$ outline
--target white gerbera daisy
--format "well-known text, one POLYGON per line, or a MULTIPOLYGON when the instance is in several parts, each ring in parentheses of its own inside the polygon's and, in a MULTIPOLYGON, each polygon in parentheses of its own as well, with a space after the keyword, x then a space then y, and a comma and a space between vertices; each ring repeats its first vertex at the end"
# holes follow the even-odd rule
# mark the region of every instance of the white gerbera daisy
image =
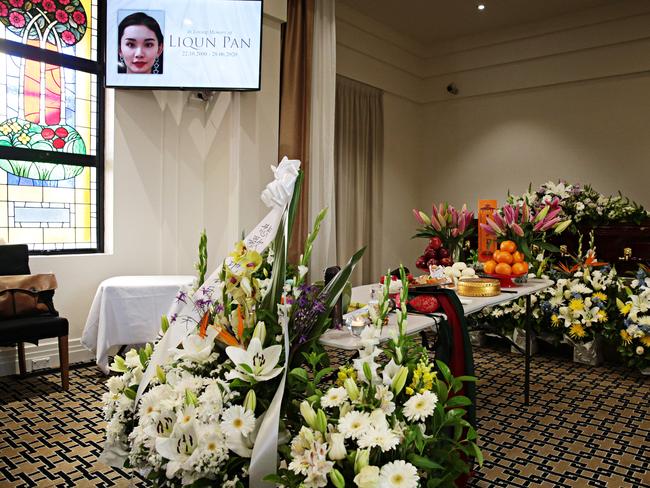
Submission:
POLYGON ((418 478, 417 470, 413 465, 402 460, 397 460, 383 466, 380 471, 379 488, 416 488, 418 485, 419 476, 418 478))
POLYGON ((237 435, 238 434, 247 435, 251 433, 255 426, 255 418, 252 412, 239 405, 235 405, 230 407, 224 411, 221 426, 224 432, 229 436, 237 435))
POLYGON ((373 426, 366 430, 358 441, 359 448, 366 448, 379 447, 384 452, 394 449, 399 443, 400 440, 397 434, 384 426, 373 426))
POLYGON ((410 421, 420 421, 425 419, 433 413, 438 400, 437 396, 433 393, 429 391, 425 391, 422 393, 416 394, 407 401, 404 405, 404 416, 410 421))
POLYGON ((370 426, 370 415, 364 412, 351 411, 339 420, 338 430, 347 438, 358 439, 370 426))
POLYGON ((320 402, 322 407, 325 408, 340 407, 348 398, 347 390, 343 387, 337 387, 335 388, 330 388, 326 393, 321 399, 320 402))

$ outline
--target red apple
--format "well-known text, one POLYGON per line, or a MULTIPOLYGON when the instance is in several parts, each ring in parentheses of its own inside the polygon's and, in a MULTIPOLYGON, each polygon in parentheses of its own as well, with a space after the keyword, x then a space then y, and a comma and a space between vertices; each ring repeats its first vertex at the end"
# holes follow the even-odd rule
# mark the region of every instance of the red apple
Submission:
POLYGON ((441 263, 436 259, 434 258, 427 260, 427 265, 430 266, 435 266, 441 263))
POLYGON ((438 258, 441 259, 447 258, 451 255, 450 254, 448 250, 444 248, 440 248, 437 252, 438 254, 438 258))
POLYGON ((425 251, 424 256, 428 262, 429 259, 433 259, 437 258, 436 251, 432 250, 427 248, 425 251))
POLYGON ((426 260, 425 256, 420 256, 416 261, 416 266, 417 268, 425 270, 428 269, 427 264, 427 258, 426 260))
POLYGON ((452 259, 449 257, 445 257, 440 260, 440 264, 444 266, 451 266, 453 263, 452 259))
POLYGON ((437 237, 434 237, 430 238, 429 242, 429 246, 430 248, 435 250, 439 249, 442 245, 442 242, 440 238, 436 236, 437 237))

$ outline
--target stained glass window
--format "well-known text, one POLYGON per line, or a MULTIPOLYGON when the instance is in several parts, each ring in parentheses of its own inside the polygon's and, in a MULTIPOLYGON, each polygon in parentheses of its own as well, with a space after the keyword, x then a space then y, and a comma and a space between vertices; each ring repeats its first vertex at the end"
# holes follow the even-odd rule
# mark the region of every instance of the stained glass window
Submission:
POLYGON ((0 0, 0 239, 10 243, 26 243, 34 253, 53 253, 101 251, 102 211, 101 204, 103 168, 102 152, 103 70, 98 60, 99 40, 98 0, 0 0))

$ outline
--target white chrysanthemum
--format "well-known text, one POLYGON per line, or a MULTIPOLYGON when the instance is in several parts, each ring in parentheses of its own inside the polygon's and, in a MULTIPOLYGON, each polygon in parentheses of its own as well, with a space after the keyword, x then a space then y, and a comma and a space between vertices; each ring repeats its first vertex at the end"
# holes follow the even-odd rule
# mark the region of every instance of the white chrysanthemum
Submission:
POLYGON ((330 388, 326 393, 320 400, 321 406, 324 408, 332 408, 341 406, 348 398, 347 390, 343 387, 338 387, 336 388, 330 388))
POLYGON ((379 488, 416 488, 418 485, 419 477, 417 473, 417 469, 411 464, 401 460, 397 460, 383 466, 380 471, 379 488))
POLYGON ((108 388, 111 393, 120 393, 126 386, 122 376, 111 376, 106 383, 108 388))
POLYGON ((221 424, 223 431, 230 436, 234 436, 238 434, 247 435, 251 433, 255 427, 255 418, 253 413, 239 405, 235 405, 230 407, 224 411, 221 424))
POLYGON ((364 412, 351 411, 339 420, 338 428, 339 432, 343 433, 346 438, 358 439, 370 426, 370 415, 364 412))
POLYGON ((429 391, 423 391, 425 392, 416 394, 407 401, 404 405, 404 416, 411 421, 420 421, 425 419, 433 413, 438 400, 437 396, 433 393, 429 391))
POLYGON ((384 452, 394 449, 400 442, 399 436, 394 432, 384 426, 372 426, 362 434, 358 442, 359 448, 366 448, 379 447, 384 452))

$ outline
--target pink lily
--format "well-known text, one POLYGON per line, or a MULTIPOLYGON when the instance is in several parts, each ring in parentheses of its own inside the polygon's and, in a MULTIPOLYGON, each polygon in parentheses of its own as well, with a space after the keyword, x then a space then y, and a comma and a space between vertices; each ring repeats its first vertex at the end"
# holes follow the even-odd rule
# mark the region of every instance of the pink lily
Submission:
POLYGON ((453 227, 457 227, 458 223, 458 219, 459 215, 458 216, 458 211, 452 207, 450 208, 451 218, 451 226, 453 227))
POLYGON ((495 233, 494 229, 489 225, 488 224, 480 223, 480 227, 489 234, 492 235, 496 234, 495 233))
POLYGON ((503 218, 500 214, 496 213, 495 212, 492 216, 492 218, 497 225, 502 228, 505 228, 506 225, 505 222, 503 218))
POLYGON ((438 212, 437 206, 434 204, 432 207, 432 221, 435 218, 437 218, 438 212))
POLYGON ((526 201, 523 205, 522 208, 522 222, 529 222, 530 220, 530 215, 529 208, 526 201))
POLYGON ((550 220, 546 220, 544 224, 541 229, 544 232, 550 229, 561 221, 559 217, 555 217, 555 218, 550 220))
POLYGON ((441 231, 442 229, 442 228, 437 218, 432 218, 431 220, 431 224, 433 228, 437 231, 441 231))
POLYGON ((560 213, 562 209, 561 208, 557 208, 549 212, 544 220, 548 221, 553 219, 554 218, 560 213))
POLYGON ((426 225, 424 221, 420 215, 419 211, 415 209, 412 210, 414 216, 418 222, 419 223, 422 225, 426 225))
POLYGON ((458 229, 462 234, 465 230, 467 221, 467 214, 463 212, 464 213, 461 213, 458 224, 458 229))
POLYGON ((545 222, 544 220, 540 220, 540 221, 536 223, 533 229, 534 232, 540 231, 545 224, 545 222))
POLYGON ((488 218, 486 220, 487 224, 491 227, 496 234, 500 235, 504 233, 504 229, 499 227, 492 219, 488 218))
POLYGON ((507 204, 504 208, 505 220, 507 225, 510 226, 514 223, 515 217, 514 219, 514 214, 512 208, 508 205, 507 204))
POLYGON ((524 232, 522 228, 516 223, 514 223, 511 227, 514 233, 519 236, 522 237, 524 236, 524 232))
POLYGON ((441 227, 442 228, 446 228, 447 226, 447 220, 443 214, 441 213, 439 213, 437 217, 438 220, 441 227))

